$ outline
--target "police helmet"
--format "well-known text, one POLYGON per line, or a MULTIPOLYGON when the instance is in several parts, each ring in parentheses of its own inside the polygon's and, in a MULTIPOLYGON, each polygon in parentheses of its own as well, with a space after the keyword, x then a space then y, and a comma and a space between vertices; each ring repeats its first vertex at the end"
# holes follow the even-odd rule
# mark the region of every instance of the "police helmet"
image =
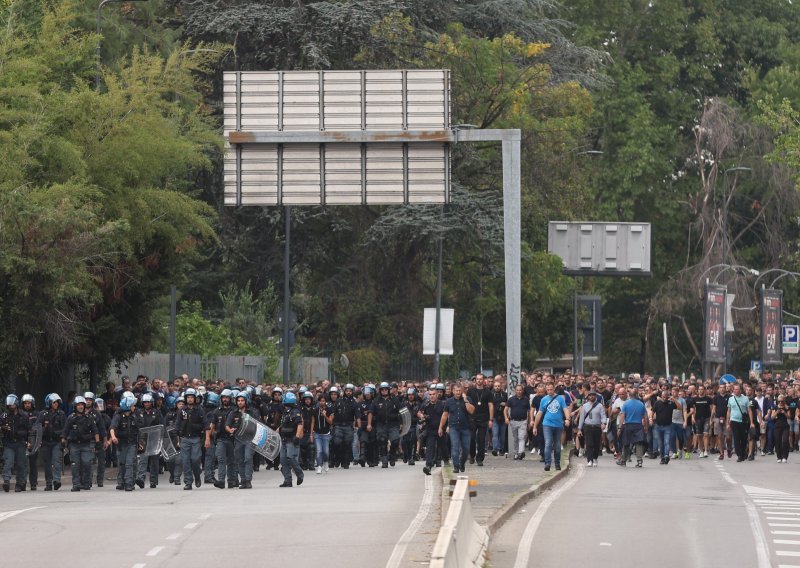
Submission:
POLYGON ((183 395, 180 395, 177 399, 176 404, 180 402, 186 403, 185 398, 183 395))
POLYGON ((29 394, 24 394, 21 399, 21 401, 24 405, 25 402, 30 402, 33 409, 35 406, 35 400, 33 396, 29 394))
POLYGON ((232 390, 231 388, 231 397, 234 399, 238 396, 241 391, 237 388, 233 388, 232 390))
POLYGON ((272 394, 279 393, 279 394, 283 394, 283 389, 277 386, 272 389, 272 394))
POLYGON ((52 404, 52 402, 56 401, 60 403, 62 402, 62 400, 60 396, 56 393, 49 393, 45 398, 45 406, 49 409, 52 404))
POLYGON ((104 400, 102 398, 95 400, 95 405, 96 409, 100 412, 103 412, 105 409, 105 404, 104 400))
POLYGON ((177 401, 177 397, 170 395, 171 396, 167 396, 165 401, 168 409, 172 409, 176 408, 177 401))
MULTIPOLYGON (((135 397, 131 396, 123 396, 120 401, 120 409, 124 411, 129 411, 136 403, 135 397)), ((77 397, 78 399, 83 397, 77 397)))
POLYGON ((196 400, 198 394, 196 389, 192 388, 187 388, 184 392, 183 394, 184 398, 190 396, 194 396, 196 400))
POLYGON ((76 396, 73 401, 73 406, 77 407, 78 404, 86 404, 86 401, 84 397, 80 396, 76 396))
POLYGON ((221 391, 220 397, 225 397, 232 398, 233 394, 233 391, 232 393, 231 389, 226 388, 221 391))
POLYGON ((385 382, 381 382, 379 386, 379 389, 390 389, 390 387, 389 383, 384 381, 385 382))
POLYGON ((445 391, 446 389, 444 384, 442 383, 437 383, 436 385, 436 389, 440 391, 445 391))
POLYGON ((257 396, 261 396, 263 390, 261 385, 257 385, 254 390, 254 394, 257 396))
POLYGON ((304 385, 299 387, 299 392, 301 395, 307 391, 308 391, 308 388, 304 385))
POLYGON ((287 405, 292 405, 296 404, 297 400, 295 393, 291 392, 289 392, 285 394, 283 403, 287 405))
POLYGON ((334 386, 331 386, 329 392, 331 394, 339 394, 339 390, 338 387, 334 386))
POLYGON ((374 395, 375 391, 374 387, 370 386, 372 385, 368 385, 364 387, 363 391, 364 395, 374 395))
POLYGON ((247 392, 249 396, 253 396, 255 393, 255 389, 253 386, 249 385, 245 387, 245 391, 247 392))
POLYGON ((407 396, 410 395, 416 395, 417 393, 416 389, 413 387, 409 387, 407 390, 407 396))
POLYGON ((142 404, 146 403, 147 402, 153 403, 154 401, 152 394, 148 393, 142 395, 141 400, 142 404))
POLYGON ((6 397, 5 403, 7 407, 15 406, 13 407, 15 407, 19 405, 19 399, 16 395, 12 394, 11 394, 6 397))
POLYGON ((128 396, 135 396, 132 391, 128 390, 126 391, 124 391, 121 396, 123 397, 128 396))
POLYGON ((220 401, 220 395, 215 392, 209 392, 206 396, 205 405, 211 408, 218 408, 220 401))
POLYGON ((238 393, 236 396, 237 402, 239 398, 243 398, 245 401, 249 403, 250 397, 249 398, 249 394, 246 390, 238 393))
POLYGON ((306 390, 301 393, 301 398, 306 399, 304 398, 309 398, 313 400, 314 396, 310 391, 306 390))
POLYGON ((93 400, 96 398, 94 393, 86 391, 83 395, 85 399, 89 400, 89 399, 93 400))

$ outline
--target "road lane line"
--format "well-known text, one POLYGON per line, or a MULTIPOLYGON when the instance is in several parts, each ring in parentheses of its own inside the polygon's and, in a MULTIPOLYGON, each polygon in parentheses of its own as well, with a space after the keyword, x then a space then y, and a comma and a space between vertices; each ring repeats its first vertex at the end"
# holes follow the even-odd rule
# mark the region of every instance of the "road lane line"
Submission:
POLYGON ((22 513, 34 510, 45 508, 44 506, 36 506, 38 507, 33 507, 25 509, 20 510, 16 510, 0 513, 0 522, 7 520, 22 513))
POLYGON ((774 544, 787 545, 800 545, 800 540, 792 540, 774 539, 773 542, 774 544))
POLYGON ((800 519, 796 518, 788 517, 783 517, 769 516, 768 515, 767 520, 780 521, 796 521, 800 520, 800 519))
POLYGON ((150 551, 146 552, 146 556, 154 557, 155 556, 159 554, 165 547, 163 546, 153 547, 150 551))
POLYGON ((142 563, 140 563, 132 566, 132 568, 145 568, 146 564, 142 563))
POLYGON ((180 538, 182 536, 181 533, 175 533, 166 537, 166 540, 176 540, 180 538))
POLYGON ((774 535, 792 535, 797 536, 795 535, 800 535, 800 531, 783 531, 779 530, 777 531, 769 531, 774 535))
MULTIPOLYGON (((796 528, 800 528, 800 524, 792 523, 768 523, 768 526, 773 527, 781 527, 796 528)), ((796 519, 791 519, 794 520, 798 520, 796 519)))
POLYGON ((396 544, 386 565, 387 568, 400 568, 404 555, 409 543, 413 540, 419 528, 427 517, 429 513, 433 500, 433 482, 431 476, 425 476, 425 491, 419 508, 417 514, 411 522, 396 544))
MULTIPOLYGON (((756 550, 757 564, 758 568, 770 568, 771 564, 768 545, 759 518, 759 514, 755 506, 746 494, 744 500, 752 532, 756 545, 756 550)), ((791 519, 771 519, 767 517, 768 520, 793 520, 791 519)))
MULTIPOLYGON (((575 475, 568 479, 566 483, 551 492, 540 504, 526 526, 524 533, 517 552, 514 568, 527 568, 534 538, 540 524, 550 507, 562 494, 570 489, 584 474, 586 467, 581 466, 570 470, 575 471, 575 475)), ((769 568, 768 565, 762 568, 769 568)))
POLYGON ((200 524, 196 522, 192 522, 194 523, 189 523, 184 526, 184 529, 191 530, 195 528, 200 524))
POLYGON ((778 550, 780 551, 776 551, 776 555, 779 556, 796 557, 800 557, 800 551, 782 551, 778 550))

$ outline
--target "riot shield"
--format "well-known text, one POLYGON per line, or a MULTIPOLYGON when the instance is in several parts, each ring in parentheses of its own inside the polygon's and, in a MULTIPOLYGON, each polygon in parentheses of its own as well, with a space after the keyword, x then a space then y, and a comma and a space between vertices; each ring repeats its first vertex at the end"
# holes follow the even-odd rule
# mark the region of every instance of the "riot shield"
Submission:
POLYGON ((147 456, 155 456, 160 454, 163 446, 164 430, 164 425, 156 425, 154 426, 144 427, 139 430, 139 444, 143 449, 142 455, 147 456))
POLYGON ((411 415, 409 410, 406 406, 400 410, 399 414, 401 419, 400 436, 401 437, 405 436, 409 432, 411 425, 411 415))
POLYGON ((169 461, 175 458, 179 455, 179 451, 176 448, 175 442, 177 439, 177 432, 174 426, 171 426, 163 430, 162 435, 162 441, 161 454, 165 461, 169 461))
POLYGON ((272 461, 276 460, 279 454, 281 445, 280 435, 270 428, 247 414, 245 414, 241 424, 234 436, 241 442, 250 444, 257 453, 272 461))
POLYGON ((38 423, 34 424, 29 433, 28 441, 31 445, 30 449, 26 449, 26 455, 29 456, 34 455, 40 449, 42 440, 42 425, 38 423))

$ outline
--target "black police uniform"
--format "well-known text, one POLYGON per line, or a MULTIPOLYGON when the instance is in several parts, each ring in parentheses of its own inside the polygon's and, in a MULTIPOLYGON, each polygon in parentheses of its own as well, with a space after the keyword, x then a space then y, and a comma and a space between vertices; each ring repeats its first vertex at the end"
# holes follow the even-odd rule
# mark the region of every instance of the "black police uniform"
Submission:
POLYGON ((42 429, 42 441, 40 451, 42 456, 45 478, 45 491, 61 488, 61 482, 63 462, 62 455, 62 434, 67 418, 65 413, 59 408, 53 412, 52 408, 41 411, 38 416, 38 423, 42 429))
POLYGON ((390 396, 379 396, 373 401, 370 412, 373 416, 372 423, 376 433, 379 457, 382 463, 382 467, 386 468, 390 464, 394 467, 399 446, 400 416, 400 411, 402 404, 397 398, 390 396), (387 443, 389 447, 387 456, 387 443))
POLYGON ((87 414, 76 411, 67 418, 63 434, 63 437, 68 444, 72 465, 73 491, 88 490, 92 485, 82 485, 83 482, 91 476, 91 463, 94 445, 99 435, 94 417, 87 414))
POLYGON ((3 490, 9 492, 12 470, 16 470, 16 480, 15 491, 20 492, 26 489, 27 466, 28 462, 26 454, 26 447, 28 442, 30 423, 28 414, 19 408, 16 412, 7 411, 0 415, 0 431, 2 435, 3 449, 3 490))
POLYGON ((284 478, 284 482, 281 487, 292 487, 292 470, 297 478, 297 486, 301 485, 304 478, 303 470, 300 468, 299 461, 300 440, 297 436, 299 426, 304 422, 300 410, 292 406, 284 406, 284 410, 278 431, 282 439, 281 450, 281 468, 284 478))
POLYGON ((331 441, 333 464, 334 466, 339 465, 344 469, 348 469, 352 459, 352 447, 354 436, 354 426, 357 409, 357 403, 353 397, 339 396, 335 402, 330 405, 328 412, 333 415, 333 431, 331 441))

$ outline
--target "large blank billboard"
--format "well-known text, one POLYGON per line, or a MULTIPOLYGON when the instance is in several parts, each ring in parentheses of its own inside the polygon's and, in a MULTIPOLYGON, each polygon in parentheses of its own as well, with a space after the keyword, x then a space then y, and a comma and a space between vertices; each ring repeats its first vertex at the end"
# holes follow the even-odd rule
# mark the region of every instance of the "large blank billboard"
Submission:
POLYGON ((602 275, 609 276, 651 276, 651 227, 649 223, 589 222, 572 222, 552 221, 548 227, 548 250, 562 259, 565 274, 580 276, 602 275))

